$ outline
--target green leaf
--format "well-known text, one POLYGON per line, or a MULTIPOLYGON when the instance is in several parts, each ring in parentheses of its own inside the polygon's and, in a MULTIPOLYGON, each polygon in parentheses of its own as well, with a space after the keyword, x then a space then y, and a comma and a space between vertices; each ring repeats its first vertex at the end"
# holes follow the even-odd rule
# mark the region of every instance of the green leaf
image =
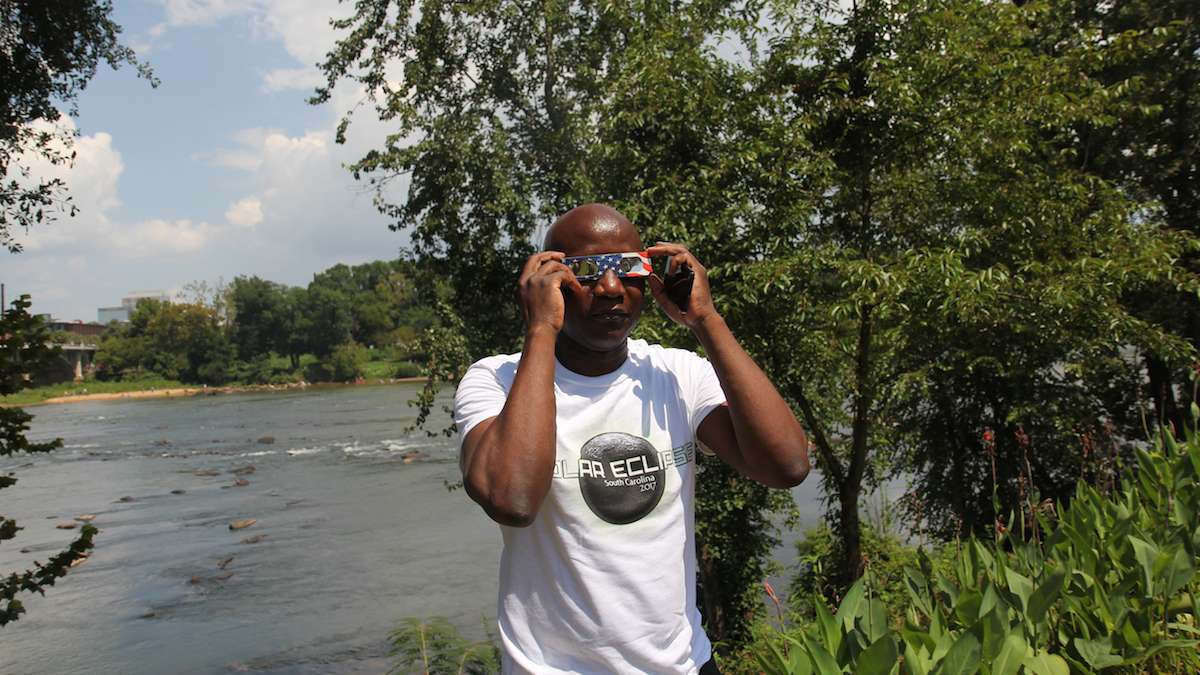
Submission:
POLYGON ((1158 549, 1152 544, 1136 537, 1131 535, 1128 539, 1134 551, 1135 557, 1142 569, 1144 589, 1142 596, 1148 598, 1153 597, 1154 593, 1153 579, 1154 575, 1154 564, 1158 554, 1158 549))
POLYGON ((871 644, 857 659, 854 668, 855 675, 888 675, 897 664, 898 652, 895 638, 892 634, 888 633, 871 644))
POLYGON ((1121 664, 1122 660, 1120 656, 1112 654, 1111 636, 1106 636, 1101 639, 1086 640, 1082 638, 1075 638, 1072 642, 1082 658, 1093 668, 1097 670, 1121 664))
POLYGON ((824 604, 824 599, 819 596, 814 596, 813 601, 816 612, 817 621, 820 631, 820 636, 829 652, 836 653, 840 646, 842 633, 836 621, 830 614, 824 604))
MULTIPOLYGON (((865 591, 865 580, 861 578, 851 586, 843 598, 836 615, 837 622, 847 633, 853 629, 855 619, 859 614, 865 591)), ((831 651, 837 650, 835 646, 831 651)))
POLYGON ((804 648, 805 648, 811 661, 814 672, 820 675, 836 675, 842 672, 833 656, 819 643, 811 639, 807 636, 803 636, 804 648))
POLYGON ((940 675, 972 675, 978 671, 981 658, 981 646, 978 639, 971 632, 963 632, 942 659, 936 672, 940 675))
POLYGON ((1005 568, 1005 574, 1009 589, 1021 600, 1021 609, 1024 613, 1028 611, 1029 599, 1033 592, 1033 584, 1030 579, 1011 569, 1005 568))
POLYGON ((906 640, 904 654, 904 665, 905 671, 911 675, 928 675, 932 667, 930 652, 921 646, 915 646, 914 642, 906 640))
POLYGON ((1022 634, 1022 629, 1018 627, 1012 631, 1005 637, 999 652, 991 666, 991 675, 1015 675, 1028 655, 1028 646, 1022 634))
POLYGON ((1068 665, 1064 659, 1057 655, 1042 651, 1031 656, 1027 657, 1023 664, 1032 675, 1070 675, 1070 670, 1068 665))
POLYGON ((1060 569, 1049 574, 1029 598, 1027 614, 1028 620, 1036 624, 1042 623, 1048 610, 1058 598, 1062 590, 1066 574, 1060 569))
POLYGON ((1193 558, 1181 547, 1177 547, 1173 556, 1166 570, 1164 594, 1169 598, 1190 583, 1195 574, 1195 567, 1193 558))

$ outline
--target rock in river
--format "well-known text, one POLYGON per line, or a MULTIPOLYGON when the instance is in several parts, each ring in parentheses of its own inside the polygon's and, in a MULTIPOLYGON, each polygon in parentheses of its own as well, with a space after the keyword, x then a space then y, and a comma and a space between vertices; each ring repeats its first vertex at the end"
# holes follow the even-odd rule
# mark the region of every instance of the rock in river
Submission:
POLYGON ((263 436, 256 441, 260 444, 274 444, 275 440, 274 436, 263 436))
POLYGON ((268 534, 256 534, 256 535, 242 539, 239 543, 244 544, 254 544, 258 543, 267 538, 268 534))
POLYGON ((253 518, 248 518, 244 519, 239 519, 232 521, 229 525, 229 530, 238 530, 246 528, 255 524, 257 520, 253 518))
POLYGON ((76 521, 85 522, 91 522, 96 518, 96 514, 83 514, 75 518, 76 521))
POLYGON ((75 529, 77 523, 71 522, 60 523, 56 524, 56 529, 69 530, 75 529))

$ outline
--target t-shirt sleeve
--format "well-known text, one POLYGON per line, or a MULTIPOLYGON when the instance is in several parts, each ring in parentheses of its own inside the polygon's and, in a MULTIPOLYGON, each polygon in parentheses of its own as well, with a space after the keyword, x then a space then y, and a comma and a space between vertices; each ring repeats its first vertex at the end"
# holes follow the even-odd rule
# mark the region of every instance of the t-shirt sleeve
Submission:
POLYGON ((460 382, 455 394, 454 411, 454 420, 457 428, 460 448, 464 437, 479 423, 499 415, 506 401, 507 392, 496 372, 481 361, 472 365, 460 382))
POLYGON ((695 435, 701 423, 714 409, 726 403, 726 397, 712 365, 707 359, 694 354, 689 354, 692 396, 690 403, 690 419, 693 435, 695 435))

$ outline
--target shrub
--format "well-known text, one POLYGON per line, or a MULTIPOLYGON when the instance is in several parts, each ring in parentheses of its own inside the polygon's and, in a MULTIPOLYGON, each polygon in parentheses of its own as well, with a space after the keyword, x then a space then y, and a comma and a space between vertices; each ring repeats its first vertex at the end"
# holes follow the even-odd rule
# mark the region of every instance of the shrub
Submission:
POLYGON ((472 642, 461 636, 455 627, 444 618, 438 617, 424 622, 414 618, 405 619, 400 626, 391 636, 391 656, 398 658, 391 672, 396 673, 420 672, 429 675, 479 675, 500 672, 500 655, 498 646, 491 640, 472 642))
MULTIPOLYGON (((907 601, 903 621, 895 626, 887 619, 890 612, 869 574, 851 587, 833 615, 819 598, 814 600, 815 621, 783 632, 759 628, 757 663, 765 673, 969 673, 1014 674, 1022 668, 1035 675, 1094 673, 1117 667, 1127 672, 1183 673, 1200 671, 1197 556, 1200 551, 1200 440, 1194 434, 1183 444, 1166 432, 1152 451, 1137 450, 1137 467, 1110 496, 1080 481, 1071 504, 1063 510, 1033 498, 1012 532, 999 523, 993 541, 967 540, 955 562, 942 572, 922 551, 904 573, 907 601)), ((1193 406, 1194 422, 1200 411, 1193 406)))
POLYGON ((353 342, 347 342, 338 346, 328 355, 306 369, 306 376, 310 381, 319 382, 346 382, 355 380, 363 375, 365 366, 368 361, 367 349, 353 342))

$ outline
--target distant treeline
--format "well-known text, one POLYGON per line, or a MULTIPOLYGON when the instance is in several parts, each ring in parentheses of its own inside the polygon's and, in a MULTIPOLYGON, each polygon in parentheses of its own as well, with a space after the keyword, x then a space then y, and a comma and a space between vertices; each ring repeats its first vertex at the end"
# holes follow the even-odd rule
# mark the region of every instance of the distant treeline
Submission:
POLYGON ((372 262, 354 266, 339 264, 315 275, 307 287, 293 287, 252 276, 241 276, 212 290, 203 284, 192 286, 193 297, 184 302, 139 301, 128 323, 112 323, 98 342, 95 377, 104 380, 158 377, 196 384, 279 383, 298 381, 346 381, 365 376, 390 377, 416 375, 423 357, 415 338, 437 322, 434 308, 440 292, 432 274, 422 274, 417 262, 401 260, 372 262))

